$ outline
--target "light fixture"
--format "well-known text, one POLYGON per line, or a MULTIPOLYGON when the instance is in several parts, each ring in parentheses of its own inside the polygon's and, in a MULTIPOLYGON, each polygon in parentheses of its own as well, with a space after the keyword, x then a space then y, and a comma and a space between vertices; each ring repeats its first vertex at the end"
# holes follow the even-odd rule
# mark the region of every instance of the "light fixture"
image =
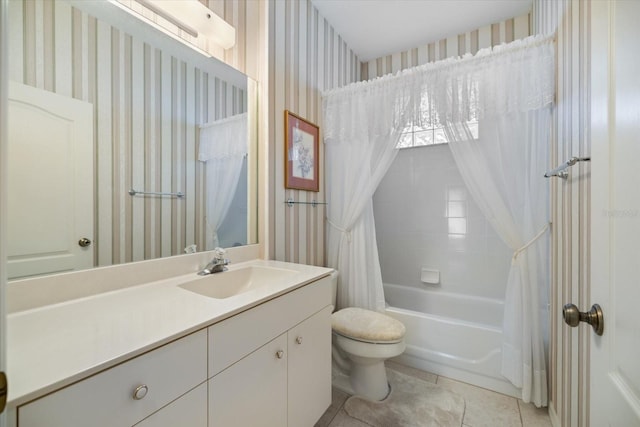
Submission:
POLYGON ((197 0, 134 0, 138 3, 158 15, 187 33, 193 37, 206 39, 215 44, 225 49, 229 49, 235 45, 236 33, 235 28, 229 24, 224 20, 197 0))

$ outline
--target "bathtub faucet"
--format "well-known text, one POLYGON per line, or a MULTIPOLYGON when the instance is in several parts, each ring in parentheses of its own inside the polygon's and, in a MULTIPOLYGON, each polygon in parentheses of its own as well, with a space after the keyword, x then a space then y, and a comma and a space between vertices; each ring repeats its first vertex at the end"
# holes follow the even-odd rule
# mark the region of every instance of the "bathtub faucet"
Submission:
POLYGON ((202 275, 202 276, 225 271, 227 270, 227 265, 229 264, 229 260, 223 257, 227 251, 217 246, 214 250, 215 255, 213 259, 207 265, 204 269, 198 272, 198 275, 202 275))

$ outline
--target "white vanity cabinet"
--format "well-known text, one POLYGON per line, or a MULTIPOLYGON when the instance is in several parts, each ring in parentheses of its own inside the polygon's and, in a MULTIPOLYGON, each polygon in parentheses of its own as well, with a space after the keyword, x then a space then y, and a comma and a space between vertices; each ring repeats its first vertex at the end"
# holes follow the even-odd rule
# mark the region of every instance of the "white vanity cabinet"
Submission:
POLYGON ((246 426, 300 427, 312 426, 331 403, 331 369, 330 284, 324 279, 214 325, 209 328, 209 398, 209 427, 246 426))
POLYGON ((18 408, 18 427, 95 427, 132 426, 202 383, 206 381, 207 372, 206 351, 206 331, 199 331, 149 352, 41 398, 18 408))
POLYGON ((331 286, 329 277, 325 277, 256 305, 193 333, 18 407, 17 427, 127 427, 131 426, 150 427, 187 426, 191 427, 242 426, 304 427, 313 425, 331 403, 331 286))
POLYGON ((209 380, 209 427, 244 426, 302 427, 313 426, 331 403, 330 306, 320 311, 282 335, 269 342, 209 380))

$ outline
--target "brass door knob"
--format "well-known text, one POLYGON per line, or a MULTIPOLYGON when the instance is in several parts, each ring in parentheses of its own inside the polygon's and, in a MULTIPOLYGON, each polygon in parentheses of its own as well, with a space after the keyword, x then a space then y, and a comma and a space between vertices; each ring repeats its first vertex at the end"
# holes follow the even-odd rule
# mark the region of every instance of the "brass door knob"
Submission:
POLYGON ((603 334, 604 326, 603 313, 601 307, 597 304, 593 304, 589 312, 580 312, 578 308, 573 304, 566 304, 563 308, 563 318, 568 325, 575 328, 581 321, 589 324, 592 326, 595 333, 600 336, 603 334))
POLYGON ((6 406, 8 391, 8 385, 7 378, 5 372, 0 372, 0 412, 1 414, 4 410, 6 406))

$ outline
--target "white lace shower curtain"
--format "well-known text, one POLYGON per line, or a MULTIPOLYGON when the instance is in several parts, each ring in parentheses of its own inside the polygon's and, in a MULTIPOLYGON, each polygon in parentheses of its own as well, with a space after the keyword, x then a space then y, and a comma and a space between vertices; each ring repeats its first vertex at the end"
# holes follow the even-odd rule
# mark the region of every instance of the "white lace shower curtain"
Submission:
MULTIPOLYGON (((350 272, 343 278, 342 305, 362 305, 361 301, 376 301, 370 308, 381 308, 382 286, 376 281, 379 271, 373 226, 370 236, 360 236, 355 241, 352 226, 343 218, 348 210, 353 218, 357 211, 349 208, 359 199, 368 203, 380 180, 378 174, 386 172, 387 162, 381 162, 363 174, 367 185, 351 185, 353 162, 370 158, 364 153, 372 147, 381 152, 394 152, 398 132, 411 123, 428 127, 444 125, 454 158, 472 196, 496 231, 514 252, 505 295, 504 332, 502 374, 522 390, 522 400, 541 406, 547 405, 547 393, 544 342, 547 318, 546 311, 549 254, 547 241, 548 215, 548 188, 543 176, 548 163, 550 112, 555 92, 554 42, 550 37, 535 36, 463 57, 428 64, 375 80, 328 92, 324 97, 327 167, 328 235, 329 265, 341 271, 346 267, 351 271, 372 270, 353 279, 350 272), (368 253, 353 247, 373 241, 373 249, 368 253), (477 139, 468 124, 476 122, 478 126, 477 139), (350 151, 345 162, 340 158, 339 151, 350 151)), ((373 214, 363 209, 362 218, 351 219, 353 224, 373 222, 373 214)))
POLYGON ((206 162, 205 181, 206 189, 205 208, 206 241, 205 250, 209 250, 219 246, 218 231, 228 212, 237 188, 244 159, 247 154, 248 141, 247 128, 247 114, 244 113, 200 126, 200 140, 198 160, 206 162))
POLYGON ((325 95, 323 100, 325 131, 324 135, 326 168, 327 226, 328 265, 339 270, 337 308, 356 306, 383 312, 385 305, 382 280, 377 249, 372 199, 375 190, 397 154, 396 145, 408 120, 407 108, 412 98, 409 90, 398 91, 396 85, 360 83, 325 95))

